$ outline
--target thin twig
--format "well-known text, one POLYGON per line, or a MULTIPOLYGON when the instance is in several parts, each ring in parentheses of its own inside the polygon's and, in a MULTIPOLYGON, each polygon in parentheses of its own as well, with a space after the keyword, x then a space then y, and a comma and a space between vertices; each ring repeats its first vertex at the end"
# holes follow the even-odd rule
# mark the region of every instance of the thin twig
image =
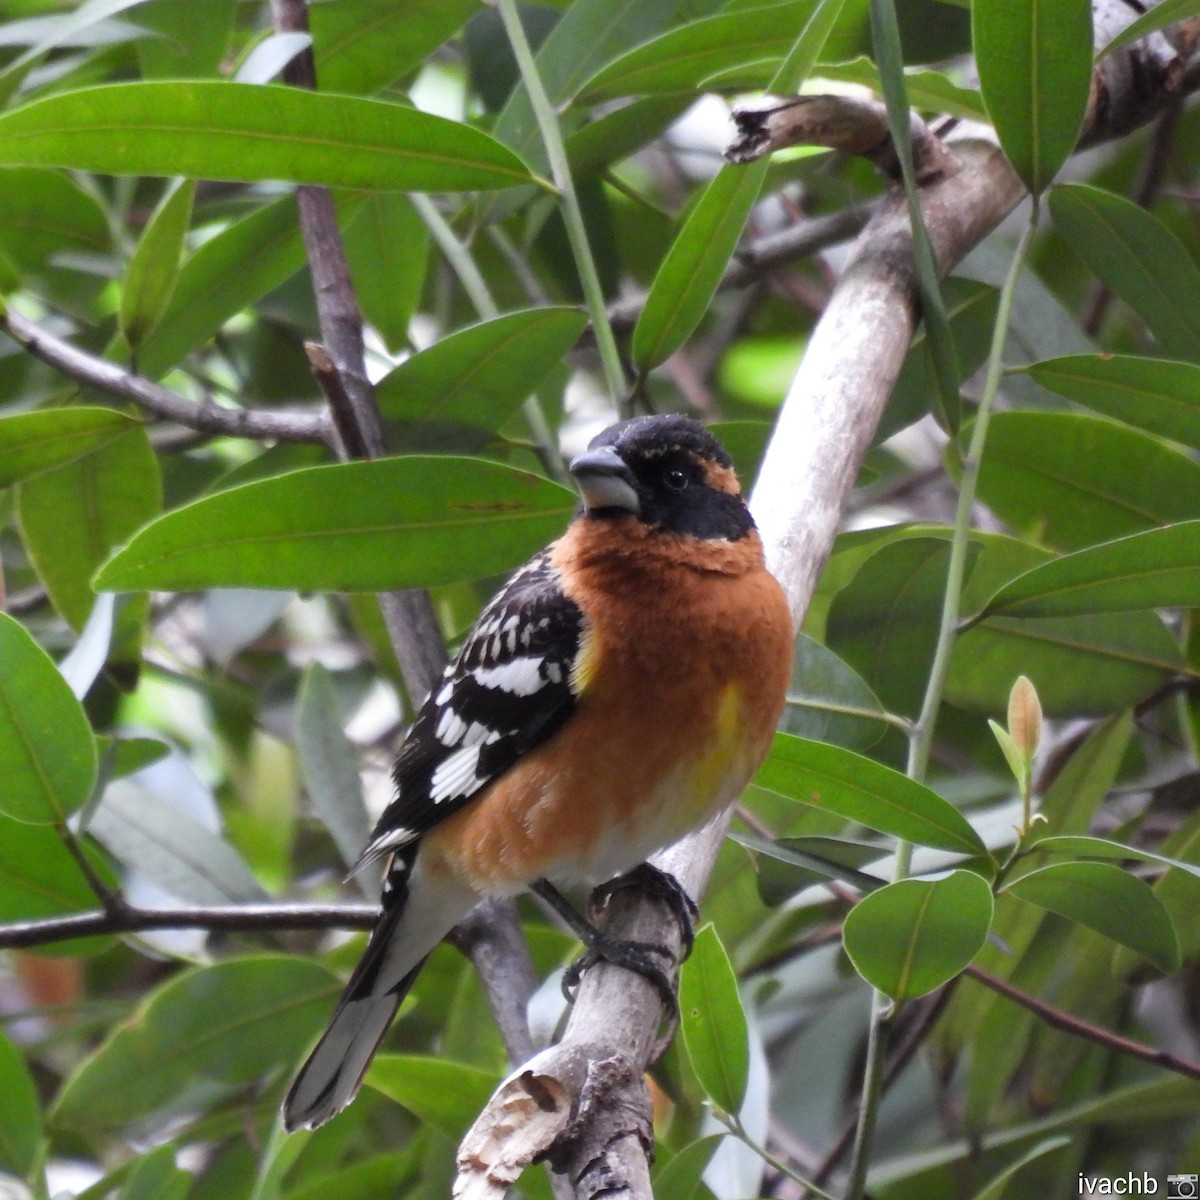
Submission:
POLYGON ((77 382, 134 404, 155 416, 207 434, 272 441, 331 444, 332 426, 325 412, 312 409, 247 410, 227 408, 211 402, 195 402, 117 364, 95 356, 54 335, 10 307, 0 320, 0 327, 32 355, 77 382))
POLYGON ((1193 1079, 1200 1079, 1200 1062, 1182 1059, 1163 1050, 1138 1042, 1085 1020, 1047 1003, 978 967, 968 965, 964 973, 1001 995, 1028 1009, 1050 1025, 1111 1050, 1137 1058, 1193 1079))
POLYGON ((279 904, 145 908, 124 903, 117 912, 99 910, 0 925, 0 949, 30 948, 83 937, 130 934, 155 930, 193 928, 224 932, 252 932, 371 928, 378 918, 379 908, 368 905, 327 905, 279 904))

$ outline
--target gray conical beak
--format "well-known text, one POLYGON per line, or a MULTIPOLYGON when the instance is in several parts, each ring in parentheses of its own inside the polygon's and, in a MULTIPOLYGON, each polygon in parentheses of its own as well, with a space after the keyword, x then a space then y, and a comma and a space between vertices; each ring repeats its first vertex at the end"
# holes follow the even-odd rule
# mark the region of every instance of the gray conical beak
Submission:
POLYGON ((582 495, 587 511, 617 508, 626 510, 636 515, 640 512, 640 504, 631 471, 613 447, 608 446, 586 451, 571 462, 569 468, 582 495))

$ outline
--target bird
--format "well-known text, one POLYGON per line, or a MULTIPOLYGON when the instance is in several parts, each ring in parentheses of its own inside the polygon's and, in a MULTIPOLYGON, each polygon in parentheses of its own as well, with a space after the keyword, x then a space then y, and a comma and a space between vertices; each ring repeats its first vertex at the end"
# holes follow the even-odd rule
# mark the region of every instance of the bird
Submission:
MULTIPOLYGON (((784 591, 765 565, 763 547, 726 449, 701 424, 683 415, 638 416, 607 427, 568 467, 583 500, 563 535, 520 567, 484 609, 411 725, 393 771, 396 789, 355 869, 380 859, 384 864, 380 915, 326 1030, 293 1081, 282 1106, 285 1129, 317 1128, 348 1105, 427 955, 481 898, 535 891, 570 916, 559 889, 617 880, 733 803, 764 761, 782 710, 791 673, 793 630, 784 591)), ((578 915, 570 923, 602 956, 654 975, 636 943, 608 943, 578 915)))

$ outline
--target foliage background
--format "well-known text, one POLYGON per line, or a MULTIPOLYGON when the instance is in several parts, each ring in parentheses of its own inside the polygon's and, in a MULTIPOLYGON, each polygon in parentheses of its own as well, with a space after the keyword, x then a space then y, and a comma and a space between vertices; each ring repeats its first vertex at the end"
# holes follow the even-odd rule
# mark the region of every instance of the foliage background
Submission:
MULTIPOLYGON (((428 587, 439 629, 452 646, 502 577, 567 519, 562 459, 613 417, 613 360, 594 353, 572 212, 529 178, 551 170, 497 10, 464 0, 330 0, 310 6, 318 83, 333 103, 272 85, 304 35, 272 33, 268 6, 235 0, 60 3, 0 3, 0 272, 11 338, 0 337, 0 544, 6 613, 0 629, 0 920, 11 923, 90 911, 113 890, 141 907, 362 899, 341 877, 381 805, 408 698, 376 590, 428 587), (303 343, 321 339, 294 184, 330 184, 361 311, 388 461, 343 465, 303 343), (114 387, 82 386, 19 345, 30 322, 113 366, 114 387), (183 399, 183 423, 127 401, 134 372, 183 399)), ((1200 1168, 1197 981, 1196 643, 1191 613, 1200 583, 1200 290, 1196 112, 1180 99, 1149 129, 1072 159, 1047 201, 1016 290, 966 561, 968 571, 925 790, 902 780, 938 641, 958 480, 1020 218, 987 239, 943 287, 964 417, 962 437, 932 407, 940 364, 921 334, 908 357, 800 638, 785 731, 841 749, 783 740, 740 810, 703 905, 712 927, 684 981, 687 1034, 656 1067, 659 1197, 797 1195, 780 1166, 821 1174, 858 1103, 871 982, 901 997, 893 1038, 918 1052, 891 1081, 876 1117, 870 1188, 874 1197, 1075 1194, 1075 1176, 1200 1168), (1033 680, 1047 719, 1033 773, 1019 745, 1008 762, 987 719, 1002 721, 1017 676, 1033 680), (1050 834, 1083 838, 1009 860, 1026 782, 1050 834), (720 1132, 705 1103, 740 1112, 740 1132, 774 1154, 772 1166, 731 1136, 698 1182, 720 1132), (895 836, 915 842, 912 873, 965 868, 896 892, 895 836), (1163 1050, 1156 1066, 1122 1052, 1114 1034, 1163 1050), (979 970, 1018 990, 1014 1000, 981 983, 979 970), (808 805, 819 776, 829 803, 808 805)), ((281 1092, 360 948, 361 909, 266 931, 197 929, 80 939, 7 954, 0 969, 0 1172, 13 1195, 301 1198, 447 1194, 459 1138, 507 1067, 477 975, 450 946, 436 951, 357 1104, 319 1133, 283 1139, 275 1122, 281 1092)), ((580 217, 641 408, 694 411, 714 424, 751 480, 787 387, 865 211, 887 187, 866 160, 804 149, 721 175, 722 206, 700 203, 725 138, 719 99, 767 84, 815 6, 812 0, 579 0, 521 6, 565 140, 580 217), (795 227, 831 229, 801 258, 768 247, 795 227), (742 286, 710 294, 739 236, 742 286)), ((1010 34, 1001 5, 899 4, 911 102, 927 114, 1028 113, 999 132, 1039 187, 1075 140, 1081 36, 1068 27, 1029 47, 1051 86, 1030 99, 1020 60, 987 57, 1010 34), (972 19, 984 94, 971 86, 972 19)), ((820 79, 879 88, 866 0, 846 0, 821 49, 820 79)), ((574 947, 534 906, 521 907, 536 966, 547 975, 574 947)), ((553 976, 531 1008, 539 1037, 560 1015, 553 976)), ((520 1191, 548 1195, 546 1176, 529 1171, 520 1191)))

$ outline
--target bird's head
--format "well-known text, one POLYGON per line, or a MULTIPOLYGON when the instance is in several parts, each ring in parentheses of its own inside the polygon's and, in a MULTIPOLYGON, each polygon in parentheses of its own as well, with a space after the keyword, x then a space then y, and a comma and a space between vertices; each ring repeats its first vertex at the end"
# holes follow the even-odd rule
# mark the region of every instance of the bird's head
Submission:
POLYGON ((693 420, 676 414, 635 417, 609 427, 591 441, 588 450, 571 461, 570 470, 583 498, 583 517, 596 520, 635 520, 667 531, 707 539, 734 541, 755 528, 743 499, 729 454, 714 436, 693 420))

